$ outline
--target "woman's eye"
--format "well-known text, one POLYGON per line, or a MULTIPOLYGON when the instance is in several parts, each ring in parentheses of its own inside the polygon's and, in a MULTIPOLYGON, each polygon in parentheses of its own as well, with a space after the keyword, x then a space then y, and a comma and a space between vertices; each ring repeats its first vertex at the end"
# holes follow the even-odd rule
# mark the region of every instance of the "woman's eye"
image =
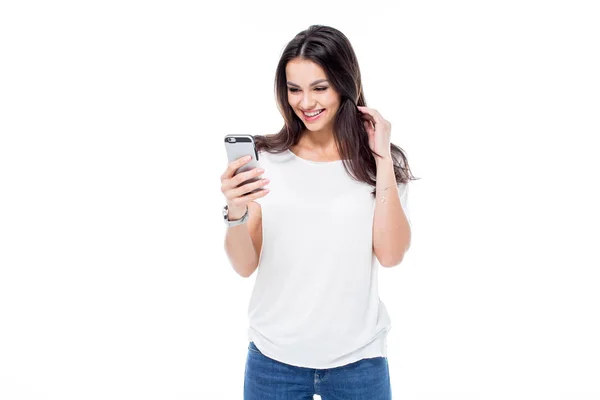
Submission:
MULTIPOLYGON (((318 91, 323 91, 327 90, 327 87, 316 87, 318 88, 314 88, 318 91)), ((299 91, 298 89, 294 88, 287 88, 293 93, 295 93, 299 91)))

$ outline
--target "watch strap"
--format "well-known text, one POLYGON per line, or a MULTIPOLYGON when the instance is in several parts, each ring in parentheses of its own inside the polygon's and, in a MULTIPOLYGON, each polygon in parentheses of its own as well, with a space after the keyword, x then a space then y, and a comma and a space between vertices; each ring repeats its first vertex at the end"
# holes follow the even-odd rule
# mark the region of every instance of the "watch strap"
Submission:
POLYGON ((223 215, 226 226, 231 227, 236 226, 243 223, 248 219, 249 215, 249 210, 247 205, 246 207, 246 211, 244 215, 239 219, 235 220, 229 220, 228 217, 228 205, 225 205, 223 209, 223 215))

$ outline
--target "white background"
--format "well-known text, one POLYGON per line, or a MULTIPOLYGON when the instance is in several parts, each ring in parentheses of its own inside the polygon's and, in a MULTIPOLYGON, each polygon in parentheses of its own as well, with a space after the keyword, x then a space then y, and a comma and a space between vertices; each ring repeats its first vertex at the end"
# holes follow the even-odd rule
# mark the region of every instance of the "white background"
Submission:
POLYGON ((408 400, 579 400, 600 399, 600 259, 597 253, 599 234, 597 139, 600 133, 600 16, 592 1, 432 1, 240 2, 122 1, 5 1, 0 8, 0 399, 242 399, 247 346, 247 307, 255 276, 245 280, 234 272, 224 251, 223 197, 219 181, 227 163, 222 137, 228 133, 271 134, 283 127, 273 94, 275 68, 286 42, 313 23, 339 28, 351 40, 359 60, 367 103, 392 123, 392 141, 405 150, 414 174, 422 179, 412 183, 409 200, 413 230, 412 247, 400 266, 380 271, 380 296, 391 314, 392 328, 388 336, 389 360, 394 398, 408 400))

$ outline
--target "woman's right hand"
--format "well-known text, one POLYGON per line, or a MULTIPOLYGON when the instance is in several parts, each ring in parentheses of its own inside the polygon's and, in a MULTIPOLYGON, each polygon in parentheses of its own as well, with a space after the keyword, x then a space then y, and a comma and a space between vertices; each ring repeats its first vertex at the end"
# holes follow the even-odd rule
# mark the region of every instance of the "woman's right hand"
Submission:
POLYGON ((246 211, 247 204, 255 199, 263 197, 268 193, 268 188, 251 194, 245 194, 257 188, 260 188, 268 184, 268 179, 262 179, 237 187, 238 185, 247 180, 261 175, 263 171, 258 168, 255 168, 238 174, 234 176, 234 172, 246 164, 251 160, 244 160, 244 156, 229 163, 221 178, 222 185, 221 190, 226 199, 228 206, 229 219, 234 220, 242 217, 246 211))

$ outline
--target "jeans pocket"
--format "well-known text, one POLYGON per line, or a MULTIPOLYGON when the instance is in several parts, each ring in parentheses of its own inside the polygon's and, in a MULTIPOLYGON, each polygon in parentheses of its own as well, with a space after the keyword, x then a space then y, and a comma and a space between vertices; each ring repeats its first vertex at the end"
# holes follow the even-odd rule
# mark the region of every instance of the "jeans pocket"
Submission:
POLYGON ((261 354, 262 354, 259 350, 255 345, 253 341, 249 342, 248 350, 261 354))

